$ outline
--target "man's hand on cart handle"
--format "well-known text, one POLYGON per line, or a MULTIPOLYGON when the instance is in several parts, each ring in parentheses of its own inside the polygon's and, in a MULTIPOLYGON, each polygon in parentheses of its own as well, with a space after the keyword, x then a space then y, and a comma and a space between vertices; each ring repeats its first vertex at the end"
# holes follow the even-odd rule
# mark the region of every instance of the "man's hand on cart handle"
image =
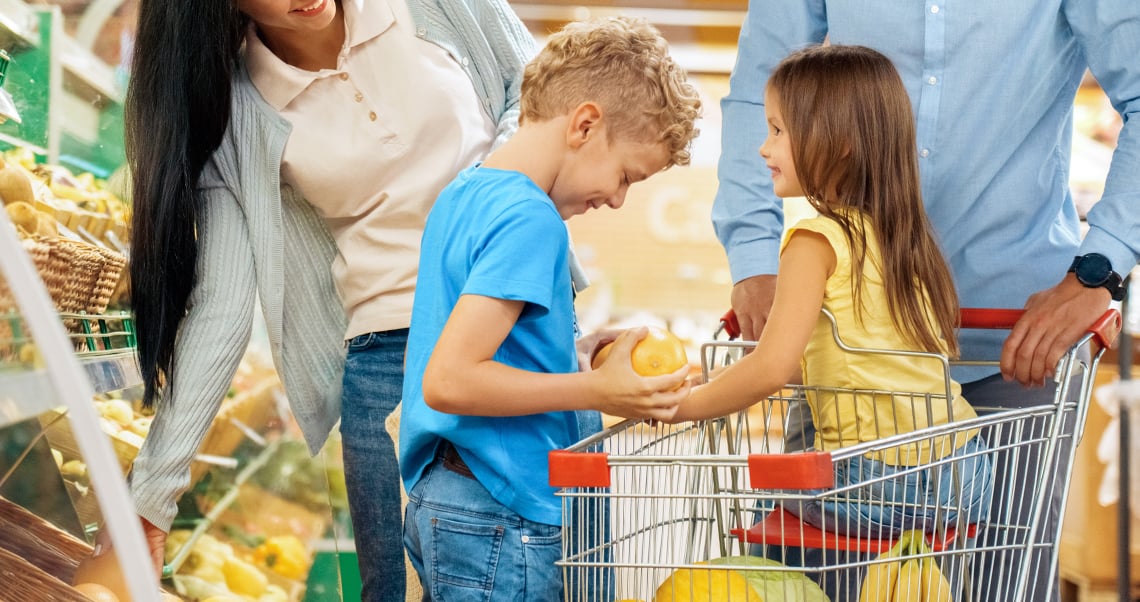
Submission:
POLYGON ((759 275, 742 280, 734 285, 730 295, 731 307, 736 316, 737 332, 732 338, 742 337, 744 341, 757 341, 765 326, 772 307, 776 288, 776 275, 759 275))
POLYGON ((1105 288, 1086 288, 1070 273, 1055 287, 1031 295, 1026 303, 1023 314, 1014 325, 1002 349, 1000 368, 1005 379, 1018 382, 1025 386, 1040 386, 1053 376, 1057 363, 1086 332, 1095 331, 1098 343, 1104 347, 1111 347, 1119 330, 1120 313, 1108 309, 1111 295, 1105 288), (1105 321, 1115 327, 1113 332, 1096 332, 1094 328, 1105 321), (1107 317, 1110 313, 1116 313, 1116 318, 1107 317))

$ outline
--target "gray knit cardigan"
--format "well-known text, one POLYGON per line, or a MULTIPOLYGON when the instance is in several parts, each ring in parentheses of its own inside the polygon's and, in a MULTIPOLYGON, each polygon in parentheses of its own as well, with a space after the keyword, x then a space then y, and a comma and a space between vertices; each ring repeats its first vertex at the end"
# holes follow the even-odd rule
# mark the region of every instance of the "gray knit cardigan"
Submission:
MULTIPOLYGON (((139 516, 168 531, 177 511, 176 501, 189 485, 191 462, 231 383, 250 337, 256 300, 260 300, 274 361, 294 413, 312 453, 319 451, 340 416, 346 318, 329 270, 337 249, 321 219, 299 193, 280 182, 280 161, 291 126, 261 98, 243 65, 235 81, 232 115, 226 136, 202 175, 203 206, 200 210, 198 280, 176 342, 172 387, 160 401, 156 418, 131 471, 131 488, 139 516)), ((523 66, 534 52, 534 40, 504 0, 407 0, 419 36, 447 50, 468 74, 487 114, 498 124, 497 146, 517 128, 519 88, 523 66)))

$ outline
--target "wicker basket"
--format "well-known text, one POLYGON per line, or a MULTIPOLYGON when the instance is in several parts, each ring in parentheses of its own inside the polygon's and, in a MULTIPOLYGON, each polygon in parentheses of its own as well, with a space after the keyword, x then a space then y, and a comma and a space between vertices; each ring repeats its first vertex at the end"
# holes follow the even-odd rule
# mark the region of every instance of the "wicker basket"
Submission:
POLYGON ((98 314, 106 310, 108 302, 118 285, 127 261, 123 255, 89 243, 63 238, 32 237, 24 240, 24 244, 58 310, 67 313, 81 313, 98 314))
POLYGON ((70 583, 80 561, 93 553, 91 546, 14 503, 0 497, 0 531, 4 534, 0 541, 0 547, 26 560, 36 567, 64 583, 70 583))
POLYGON ((127 258, 118 253, 102 248, 96 247, 103 260, 102 268, 95 282, 91 298, 86 311, 95 314, 103 313, 107 308, 110 302, 118 292, 120 287, 120 282, 127 280, 124 272, 127 262, 127 258))
POLYGON ((7 602, 49 601, 64 602, 91 602, 88 598, 60 580, 6 549, 0 548, 0 578, 5 584, 0 590, 0 601, 7 602))

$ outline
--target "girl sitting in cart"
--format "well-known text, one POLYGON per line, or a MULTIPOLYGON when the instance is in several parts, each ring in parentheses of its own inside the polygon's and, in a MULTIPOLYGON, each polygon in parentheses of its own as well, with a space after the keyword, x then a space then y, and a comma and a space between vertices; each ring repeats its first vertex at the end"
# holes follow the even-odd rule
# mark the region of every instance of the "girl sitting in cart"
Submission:
POLYGON ((945 357, 959 353, 955 333, 959 310, 953 281, 924 211, 920 188, 915 125, 908 94, 890 59, 872 49, 856 46, 811 47, 788 56, 771 74, 765 96, 768 136, 759 151, 771 172, 774 191, 780 198, 804 196, 820 214, 790 226, 782 245, 776 293, 771 313, 755 349, 692 392, 675 416, 675 421, 713 418, 740 411, 784 388, 800 369, 816 431, 814 449, 828 451, 930 429, 898 445, 867 446, 875 449, 835 463, 835 491, 857 483, 870 485, 785 507, 806 523, 828 531, 874 538, 892 538, 909 529, 940 530, 947 526, 984 522, 989 514, 994 475, 987 450, 976 429, 941 427, 977 416, 945 369, 945 357), (837 341, 854 348, 929 353, 925 357, 893 353, 852 353, 841 348, 837 341))

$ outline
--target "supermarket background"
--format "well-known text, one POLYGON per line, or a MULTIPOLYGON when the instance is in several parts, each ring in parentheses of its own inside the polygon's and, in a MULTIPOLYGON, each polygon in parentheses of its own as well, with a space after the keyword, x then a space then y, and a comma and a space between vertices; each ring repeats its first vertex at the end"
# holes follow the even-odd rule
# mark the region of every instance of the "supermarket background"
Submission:
MULTIPOLYGON (((719 99, 726 94, 737 34, 747 3, 741 0, 639 0, 581 5, 535 0, 511 3, 539 41, 569 19, 618 13, 643 16, 661 29, 702 93, 705 107, 690 166, 675 168, 633 188, 621 212, 593 212, 570 221, 575 246, 594 284, 577 299, 582 328, 663 324, 695 347, 711 335, 727 305, 731 282, 724 254, 709 225, 720 133, 719 99)), ((288 416, 278 382, 255 334, 251 351, 204 445, 169 552, 178 557, 182 587, 207 587, 218 583, 288 600, 354 600, 354 565, 342 490, 338 485, 336 442, 319 458, 310 461, 288 416), (192 544, 179 546, 214 508, 225 508, 192 544)), ((64 238, 75 236, 105 251, 122 252, 129 244, 129 199, 124 198, 122 111, 136 0, 60 0, 46 3, 0 0, 0 46, 11 58, 4 84, 22 121, 0 123, 0 147, 5 161, 35 173, 36 208, 54 217, 64 238)), ((75 568, 62 551, 88 544, 99 513, 74 429, 58 407, 63 391, 29 377, 43 371, 21 322, 10 315, 0 322, 0 495, 7 499, 0 508, 0 567, 7 573, 34 558, 45 557, 62 582, 70 582, 75 568), (17 536, 16 526, 38 522, 29 512, 69 533, 72 539, 27 528, 34 537, 17 536)), ((1102 505, 1117 492, 1109 466, 1117 455, 1109 411, 1094 402, 1077 462, 1061 546, 1062 595, 1069 600, 1114 599, 1117 559, 1115 504, 1102 505)), ((146 433, 147 418, 132 403, 129 323, 118 313, 127 307, 117 278, 105 292, 106 319, 65 318, 63 322, 96 389, 100 428, 109 435, 123 472, 146 433)), ((1083 214, 1099 196, 1120 122, 1091 78, 1077 96, 1071 184, 1083 214)), ((60 305, 65 289, 86 277, 83 261, 51 262, 53 246, 36 265, 59 310, 87 312, 90 308, 60 305)), ((23 569, 22 578, 45 591, 57 586, 48 578, 23 569)), ((1098 381, 1109 382, 1116 376, 1116 354, 1105 360, 1098 381)), ((1133 579, 1140 585, 1140 534, 1132 545, 1133 579)), ((805 203, 791 200, 786 207, 790 222, 808 212, 805 203)), ((98 277, 111 278, 114 262, 104 258, 98 277)), ((11 309, 4 296, 0 289, 0 316, 11 309)))

